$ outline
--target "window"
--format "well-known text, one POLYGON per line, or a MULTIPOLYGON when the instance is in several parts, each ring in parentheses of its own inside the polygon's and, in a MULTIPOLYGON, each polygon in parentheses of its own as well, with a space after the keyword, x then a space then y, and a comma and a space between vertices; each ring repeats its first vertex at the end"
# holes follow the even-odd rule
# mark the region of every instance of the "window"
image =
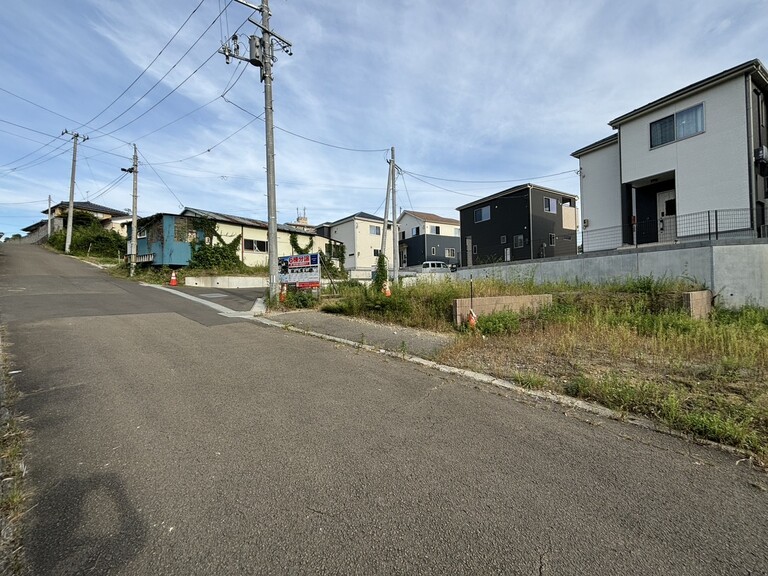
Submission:
POLYGON ((445 251, 445 257, 450 258, 455 258, 456 256, 456 252, 455 248, 446 248, 445 251))
POLYGON ((419 234, 419 227, 413 227, 411 230, 411 236, 418 236, 419 234))
POLYGON ((436 247, 432 247, 431 250, 431 255, 434 256, 436 255, 436 247))
POLYGON ((474 210, 474 222, 476 223, 484 221, 490 220, 490 206, 483 206, 485 207, 478 208, 474 210))
POLYGON ((507 242, 507 236, 505 235, 501 235, 500 238, 500 244, 506 244, 507 242))
POLYGON ((704 111, 703 102, 697 105, 650 123, 650 147, 654 148, 672 142, 690 137, 704 132, 704 111))
POLYGON ((378 249, 373 249, 373 253, 374 257, 378 257, 380 254, 380 250, 378 249))
POLYGON ((553 213, 553 214, 557 213, 557 200, 553 198, 548 197, 544 197, 544 212, 549 213, 553 213))
POLYGON ((454 236, 456 237, 460 237, 460 228, 454 228, 454 236))
POLYGON ((401 231, 400 234, 400 238, 401 240, 405 240, 405 231, 401 231))
POLYGON ((505 248, 504 249, 504 262, 508 262, 512 260, 511 248, 507 247, 505 248))
POLYGON ((369 233, 372 235, 381 235, 381 226, 375 225, 370 225, 369 228, 369 233))
POLYGON ((524 237, 521 233, 520 235, 515 235, 513 238, 513 245, 515 249, 523 248, 524 246, 524 237))
POLYGON ((473 245, 472 248, 472 254, 476 255, 477 253, 477 245, 473 245))
POLYGON ((247 239, 243 240, 243 248, 245 251, 266 252, 268 251, 268 242, 266 241, 247 239))
POLYGON ((177 217, 174 223, 174 240, 178 242, 184 242, 188 241, 189 232, 190 224, 187 218, 177 217))
POLYGON ((550 233, 549 236, 549 245, 551 246, 555 246, 556 244, 556 235, 552 233, 550 233))
POLYGON ((440 226, 431 226, 431 234, 439 235, 440 233, 440 226))

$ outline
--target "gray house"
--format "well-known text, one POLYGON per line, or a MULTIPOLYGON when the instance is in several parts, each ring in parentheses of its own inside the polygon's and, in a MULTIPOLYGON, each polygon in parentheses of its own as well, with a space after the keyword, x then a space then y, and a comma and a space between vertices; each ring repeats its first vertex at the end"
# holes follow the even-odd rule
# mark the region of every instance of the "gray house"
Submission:
POLYGON ((406 210, 401 213, 398 219, 399 235, 399 252, 400 266, 405 267, 421 266, 424 261, 440 261, 450 265, 458 265, 460 261, 461 241, 459 220, 445 217, 429 213, 406 210))
POLYGON ((578 254, 577 230, 578 220, 575 196, 529 183, 512 188, 458 207, 461 229, 461 256, 463 265, 468 266, 498 262, 506 262, 578 254))

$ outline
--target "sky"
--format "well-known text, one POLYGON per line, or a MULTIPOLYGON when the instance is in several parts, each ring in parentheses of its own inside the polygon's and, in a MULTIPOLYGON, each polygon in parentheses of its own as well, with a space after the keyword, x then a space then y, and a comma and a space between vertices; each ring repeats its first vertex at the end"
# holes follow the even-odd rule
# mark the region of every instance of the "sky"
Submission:
MULTIPOLYGON (((578 195, 578 161, 569 154, 612 133, 608 121, 692 83, 757 57, 768 65, 768 0, 581 0, 440 0, 270 0, 270 29, 292 44, 290 55, 276 46, 273 67, 273 98, 277 220, 289 224, 303 214, 314 226, 361 212, 384 216, 390 148, 395 148, 397 211, 412 210, 458 219, 456 207, 527 182, 578 195)), ((45 218, 49 195, 53 204, 69 201, 73 132, 89 139, 79 142, 74 198, 130 212, 132 192, 131 167, 134 143, 138 149, 138 216, 179 212, 186 206, 267 221, 264 89, 258 68, 235 59, 228 65, 218 49, 237 32, 243 55, 248 53, 247 35, 256 34, 261 15, 234 0, 27 0, 5 3, 0 23, 0 230, 8 237, 45 218)))

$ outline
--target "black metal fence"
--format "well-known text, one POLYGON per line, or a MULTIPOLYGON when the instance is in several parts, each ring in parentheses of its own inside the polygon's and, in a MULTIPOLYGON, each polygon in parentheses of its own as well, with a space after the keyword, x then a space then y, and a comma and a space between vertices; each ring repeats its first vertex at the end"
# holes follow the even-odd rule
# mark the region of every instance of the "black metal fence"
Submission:
POLYGON ((712 241, 723 239, 751 239, 768 237, 768 225, 756 225, 755 211, 748 209, 724 209, 705 211, 645 220, 630 225, 596 229, 585 229, 582 233, 583 251, 587 252, 613 249, 623 246, 636 246, 654 244, 712 241))

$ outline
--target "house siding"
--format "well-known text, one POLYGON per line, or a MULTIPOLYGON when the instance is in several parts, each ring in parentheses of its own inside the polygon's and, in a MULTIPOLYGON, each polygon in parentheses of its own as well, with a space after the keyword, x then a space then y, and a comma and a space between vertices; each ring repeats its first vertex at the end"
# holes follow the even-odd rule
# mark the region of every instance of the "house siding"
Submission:
POLYGON ((622 183, 635 183, 659 175, 673 173, 678 214, 730 208, 748 208, 750 204, 748 173, 746 169, 744 154, 748 147, 745 84, 744 77, 738 77, 685 98, 620 125, 622 183), (650 149, 650 124, 655 121, 700 103, 704 103, 704 133, 650 149))
MULTIPOLYGON (((588 215, 589 223, 585 230, 601 229, 622 226, 622 205, 621 194, 622 190, 619 153, 619 146, 618 141, 580 157, 581 193, 581 210, 585 217, 588 215)), ((597 243, 597 239, 591 239, 595 246, 590 246, 591 235, 587 234, 584 239, 584 250, 616 248, 622 244, 619 238, 611 244, 597 243)))

